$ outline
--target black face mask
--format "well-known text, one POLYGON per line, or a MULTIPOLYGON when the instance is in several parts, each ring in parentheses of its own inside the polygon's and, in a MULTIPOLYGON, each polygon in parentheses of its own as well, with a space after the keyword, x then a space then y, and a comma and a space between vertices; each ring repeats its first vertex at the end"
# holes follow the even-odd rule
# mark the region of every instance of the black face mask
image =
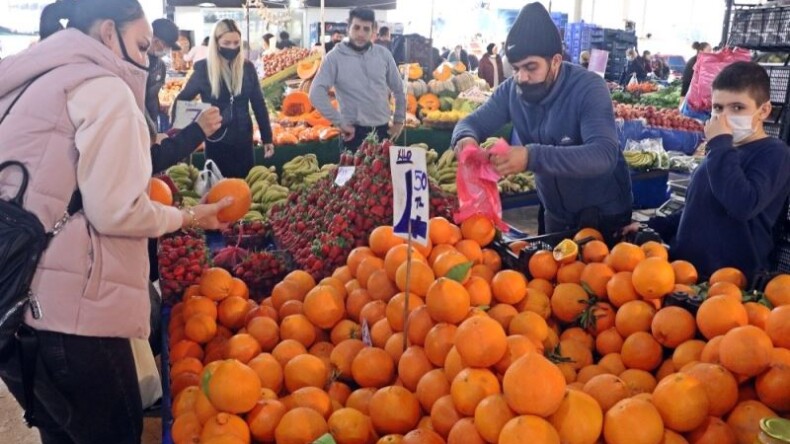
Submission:
POLYGON ((143 70, 147 72, 151 69, 151 67, 138 63, 132 59, 129 55, 122 37, 120 31, 116 25, 116 33, 119 40, 119 43, 124 60, 139 69, 143 70))
POLYGON ((363 52, 367 50, 372 46, 372 42, 368 42, 364 45, 360 47, 356 45, 351 41, 349 39, 349 41, 345 43, 352 49, 355 51, 359 52, 363 52))
POLYGON ((533 104, 538 104, 549 95, 556 80, 556 74, 553 79, 549 80, 549 74, 543 82, 535 84, 523 83, 518 83, 518 90, 520 93, 522 99, 528 103, 533 104))
POLYGON ((239 48, 230 48, 220 47, 219 50, 220 55, 224 58, 229 61, 233 61, 240 53, 241 49, 239 48))

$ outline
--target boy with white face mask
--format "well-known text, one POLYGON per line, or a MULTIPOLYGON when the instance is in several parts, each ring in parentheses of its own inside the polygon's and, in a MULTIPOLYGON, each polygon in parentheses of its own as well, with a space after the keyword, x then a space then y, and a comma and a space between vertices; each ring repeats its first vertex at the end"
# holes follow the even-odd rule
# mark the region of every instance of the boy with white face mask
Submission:
POLYGON ((686 205, 683 211, 667 218, 655 218, 648 223, 668 241, 674 236, 671 253, 674 259, 688 260, 697 267, 701 281, 721 267, 735 267, 743 271, 751 281, 757 273, 769 270, 770 256, 774 247, 774 228, 777 222, 786 215, 785 205, 790 194, 790 149, 782 140, 767 136, 762 123, 771 113, 769 76, 758 63, 739 62, 726 67, 712 83, 712 118, 704 127, 710 153, 692 176, 686 196, 686 205))

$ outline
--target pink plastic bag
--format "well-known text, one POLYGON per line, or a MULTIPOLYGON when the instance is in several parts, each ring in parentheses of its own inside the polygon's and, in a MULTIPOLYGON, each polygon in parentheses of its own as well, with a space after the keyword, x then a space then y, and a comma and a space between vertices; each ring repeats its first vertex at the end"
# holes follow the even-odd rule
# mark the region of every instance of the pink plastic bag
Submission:
POLYGON ((475 145, 468 145, 460 152, 456 181, 459 204, 459 210, 454 216, 456 223, 460 223, 476 214, 482 214, 492 220, 499 229, 507 229, 507 225, 502 220, 502 207, 497 183, 500 176, 494 168, 489 159, 489 154, 502 154, 507 152, 510 148, 506 141, 501 139, 487 151, 475 145))
POLYGON ((726 48, 716 53, 700 53, 695 64, 693 77, 689 92, 686 99, 688 104, 694 111, 711 113, 712 105, 712 84, 716 76, 727 66, 733 63, 741 61, 751 61, 751 53, 747 50, 736 48, 726 48))

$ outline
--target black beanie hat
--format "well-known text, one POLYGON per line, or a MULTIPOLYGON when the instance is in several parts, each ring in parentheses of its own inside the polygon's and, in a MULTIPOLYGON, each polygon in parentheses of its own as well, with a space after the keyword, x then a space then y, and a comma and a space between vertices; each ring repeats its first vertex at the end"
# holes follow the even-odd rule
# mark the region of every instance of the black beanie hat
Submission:
POLYGON ((562 41, 557 28, 544 6, 537 1, 524 6, 520 12, 508 34, 506 41, 506 55, 509 63, 515 63, 521 61, 530 56, 538 56, 549 57, 563 53, 562 41))

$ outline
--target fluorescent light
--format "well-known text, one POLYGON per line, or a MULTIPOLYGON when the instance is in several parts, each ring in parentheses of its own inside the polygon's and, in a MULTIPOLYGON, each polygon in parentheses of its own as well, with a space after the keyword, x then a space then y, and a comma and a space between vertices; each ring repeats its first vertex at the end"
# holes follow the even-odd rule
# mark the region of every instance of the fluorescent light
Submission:
POLYGON ((202 3, 198 4, 199 7, 206 8, 213 8, 217 6, 213 3, 207 2, 202 3))

